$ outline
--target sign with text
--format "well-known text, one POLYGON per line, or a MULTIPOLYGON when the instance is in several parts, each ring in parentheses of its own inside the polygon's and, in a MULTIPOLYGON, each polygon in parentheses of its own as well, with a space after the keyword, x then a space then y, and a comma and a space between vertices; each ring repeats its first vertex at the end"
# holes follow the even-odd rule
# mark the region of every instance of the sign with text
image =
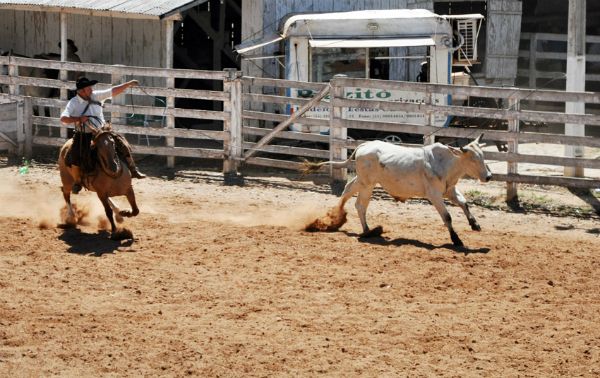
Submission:
MULTIPOLYGON (((345 119, 356 120, 364 120, 414 124, 429 124, 426 113, 420 112, 393 111, 368 108, 348 107, 343 109, 342 116, 345 119)), ((345 98, 349 99, 366 100, 377 100, 398 102, 420 104, 425 104, 429 102, 425 93, 396 90, 389 90, 370 88, 347 87, 345 90, 345 98)), ((324 119, 329 118, 329 106, 315 106, 305 113, 305 117, 324 119)), ((328 127, 310 126, 296 123, 290 126, 290 129, 301 132, 324 133, 328 132, 328 127)), ((296 98, 312 98, 314 94, 313 90, 293 89, 296 98)), ((444 126, 447 116, 434 116, 432 121, 435 126, 444 126)), ((446 97, 443 95, 434 95, 433 100, 435 104, 446 104, 446 97)), ((292 112, 298 109, 300 106, 291 106, 292 112)), ((330 97, 328 95, 324 100, 325 102, 329 101, 330 97)))

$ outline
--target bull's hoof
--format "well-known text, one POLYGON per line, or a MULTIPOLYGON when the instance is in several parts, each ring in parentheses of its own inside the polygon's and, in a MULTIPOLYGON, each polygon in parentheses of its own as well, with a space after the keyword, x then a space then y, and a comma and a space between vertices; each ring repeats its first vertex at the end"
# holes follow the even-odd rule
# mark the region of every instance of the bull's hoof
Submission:
POLYGON ((480 225, 476 222, 475 221, 471 223, 470 224, 470 225, 473 231, 481 231, 481 229, 480 225))
POLYGON ((456 241, 453 241, 454 246, 457 247, 464 247, 464 243, 460 240, 456 241))
POLYGON ((378 226, 374 228, 360 234, 360 238, 365 238, 378 237, 382 235, 383 231, 383 230, 382 226, 378 226))
POLYGON ((451 239, 455 247, 464 247, 464 245, 460 238, 458 236, 454 231, 451 231, 451 239))

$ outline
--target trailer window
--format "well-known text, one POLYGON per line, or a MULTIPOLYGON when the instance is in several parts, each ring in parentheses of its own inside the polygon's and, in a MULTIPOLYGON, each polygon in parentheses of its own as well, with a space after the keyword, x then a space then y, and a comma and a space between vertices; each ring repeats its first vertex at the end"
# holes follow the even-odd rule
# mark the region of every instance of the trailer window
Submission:
POLYGON ((327 82, 331 80, 335 74, 343 74, 353 78, 365 78, 366 70, 366 64, 365 59, 366 53, 366 49, 352 48, 313 48, 311 59, 312 66, 311 73, 311 81, 316 82, 327 82))
POLYGON ((329 82, 336 74, 343 74, 353 78, 367 78, 385 80, 393 80, 416 81, 421 69, 420 63, 427 58, 428 49, 424 47, 408 49, 403 47, 399 48, 378 47, 370 48, 311 47, 311 73, 310 82, 329 82))

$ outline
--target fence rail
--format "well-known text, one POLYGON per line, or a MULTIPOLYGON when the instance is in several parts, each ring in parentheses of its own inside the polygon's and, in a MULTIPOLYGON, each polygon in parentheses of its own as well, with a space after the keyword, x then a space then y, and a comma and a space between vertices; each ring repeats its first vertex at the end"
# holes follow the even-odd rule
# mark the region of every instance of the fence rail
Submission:
MULTIPOLYGON (((559 88, 565 88, 566 77, 567 43, 567 34, 541 33, 521 33, 521 47, 519 53, 521 63, 517 73, 519 82, 531 88, 542 88, 546 87, 559 88)), ((600 36, 586 35, 587 50, 586 55, 587 68, 586 73, 586 82, 589 87, 597 88, 600 84, 600 36)))
POLYGON ((67 103, 66 90, 75 90, 75 82, 50 78, 49 70, 82 73, 87 75, 102 74, 110 76, 111 82, 101 82, 96 85, 100 90, 122 83, 125 76, 135 77, 142 82, 142 86, 130 88, 126 94, 105 105, 104 109, 110 116, 114 129, 130 136, 130 140, 136 153, 168 156, 174 166, 174 157, 184 157, 222 159, 226 157, 225 151, 229 149, 230 135, 227 130, 231 121, 230 103, 237 99, 232 99, 232 86, 228 84, 233 80, 239 81, 237 72, 223 71, 205 71, 112 65, 52 61, 10 56, 1 56, 0 67, 6 67, 7 74, 0 74, 0 87, 12 97, 35 94, 37 88, 51 88, 65 93, 61 98, 35 97, 30 98, 31 114, 28 120, 34 130, 29 143, 34 146, 39 145, 59 146, 63 144, 71 127, 61 123, 57 116, 67 103), (213 80, 223 83, 224 91, 182 89, 167 86, 176 79, 213 80), (176 107, 176 100, 207 100, 213 102, 212 109, 195 109, 176 107), (192 128, 174 128, 176 119, 186 119, 197 125, 192 128), (144 80, 149 78, 164 80, 165 85, 161 87, 143 85, 144 80), (219 145, 219 149, 205 145, 207 140, 219 145), (29 76, 34 68, 38 69, 35 77, 29 76), (136 135, 139 141, 145 140, 147 144, 135 143, 136 135), (212 126, 208 129, 202 129, 202 123, 212 126), (53 117, 45 117, 46 109, 53 117), (219 130, 214 130, 215 121, 218 125, 219 130), (179 145, 178 141, 185 141, 184 145, 179 145), (43 127, 48 131, 39 133, 43 127), (213 110, 220 107, 224 110, 213 110))
MULTIPOLYGON (((347 151, 355 148, 365 140, 355 140, 344 138, 348 130, 359 130, 430 136, 437 138, 473 138, 482 131, 477 128, 442 128, 429 124, 418 124, 350 119, 342 115, 342 109, 358 108, 376 111, 407 112, 417 112, 429 116, 433 114, 454 117, 482 118, 490 120, 502 120, 506 122, 506 128, 485 130, 485 140, 509 143, 509 152, 485 151, 486 159, 507 164, 507 173, 496 174, 494 179, 507 182, 507 200, 517 195, 516 184, 521 183, 585 187, 600 187, 600 179, 591 177, 580 178, 537 176, 517 173, 519 164, 532 164, 587 168, 596 170, 600 169, 600 159, 577 157, 534 155, 519 152, 519 144, 536 143, 583 146, 590 148, 600 148, 600 138, 587 136, 568 136, 546 132, 525 132, 520 128, 519 121, 551 123, 575 123, 586 124, 590 128, 600 128, 600 116, 593 114, 567 114, 559 112, 520 110, 520 102, 530 100, 552 102, 583 102, 589 104, 600 104, 600 93, 586 92, 582 93, 553 90, 538 90, 511 88, 498 88, 398 82, 348 78, 336 78, 331 81, 330 97, 318 105, 330 107, 329 119, 303 118, 296 121, 303 124, 329 127, 329 135, 282 132, 276 135, 277 142, 285 146, 290 138, 300 144, 316 144, 315 150, 283 148, 262 148, 262 152, 282 155, 281 159, 296 160, 290 168, 300 165, 295 157, 299 152, 306 158, 333 158, 335 148, 339 157, 347 156, 347 151), (361 100, 345 98, 344 88, 357 88, 410 91, 423 94, 422 98, 429 99, 421 103, 412 103, 377 100, 361 100), (465 96, 499 98, 510 104, 503 109, 440 105, 430 100, 433 95, 465 96), (324 153, 321 149, 328 149, 329 157, 324 153)), ((278 123, 286 121, 290 115, 282 111, 275 113, 249 109, 252 103, 260 102, 286 106, 307 104, 308 99, 298 99, 289 97, 290 89, 302 87, 300 83, 291 81, 267 79, 243 78, 246 92, 255 90, 260 93, 244 93, 245 109, 242 114, 244 120, 243 133, 246 137, 264 136, 268 132, 248 123, 257 120, 264 121, 262 126, 271 129, 278 123), (286 95, 261 95, 261 85, 285 89, 286 95)), ((331 169, 330 175, 343 179, 344 174, 331 169)), ((315 91, 322 89, 323 84, 309 88, 315 91)), ((250 148, 250 144, 245 144, 244 149, 250 148)))
MULTIPOLYGON (((593 114, 567 114, 561 112, 521 110, 521 101, 535 101, 556 103, 577 102, 600 104, 600 93, 590 92, 581 93, 546 90, 480 87, 373 80, 336 77, 329 83, 310 83, 287 80, 243 77, 235 70, 219 72, 98 65, 82 63, 53 62, 11 57, 0 57, 0 64, 8 65, 10 74, 0 74, 0 84, 10 87, 11 94, 3 96, 22 101, 24 130, 31 130, 20 137, 20 144, 59 146, 65 142, 68 128, 58 118, 32 114, 35 106, 62 109, 66 103, 66 98, 32 98, 19 95, 20 89, 29 86, 44 86, 66 90, 74 89, 74 82, 43 78, 19 76, 19 67, 42 67, 61 70, 110 74, 114 82, 98 84, 104 88, 119 83, 124 75, 165 78, 165 84, 175 78, 208 79, 222 82, 223 91, 182 89, 171 87, 143 86, 132 88, 130 101, 107 104, 105 110, 110 113, 116 130, 131 137, 161 139, 161 144, 139 143, 133 145, 134 153, 174 157, 202 158, 223 160, 223 170, 226 175, 237 175, 243 164, 294 170, 301 168, 301 159, 343 159, 366 138, 362 132, 421 136, 426 144, 445 138, 458 140, 472 138, 482 131, 479 127, 440 127, 433 124, 434 116, 472 118, 501 121, 502 127, 484 130, 486 140, 508 143, 508 152, 485 151, 486 159, 506 164, 506 173, 495 174, 495 180, 507 181, 507 200, 517 196, 517 183, 586 187, 600 187, 600 179, 593 177, 575 178, 519 174, 519 164, 537 164, 600 170, 600 159, 526 154, 519 151, 519 145, 526 143, 540 143, 581 146, 600 149, 600 137, 568 136, 546 132, 524 132, 519 125, 521 121, 586 124, 591 129, 600 129, 600 116, 593 114), (383 100, 347 98, 346 88, 371 88, 422 94, 418 103, 383 100), (376 114, 383 112, 419 113, 423 123, 404 121, 385 122, 372 119, 349 119, 348 109, 363 109, 376 114), (441 96, 484 97, 504 100, 504 108, 475 107, 448 105, 435 101, 441 96), (220 104, 222 110, 176 108, 174 99, 207 100, 220 104), (206 129, 169 127, 174 119, 189 119, 205 122, 218 123, 219 127, 206 129), (287 126, 294 123, 328 129, 324 134, 291 132, 287 126), (33 133, 36 126, 62 130, 59 137, 33 133), (134 104, 134 95, 136 99, 164 97, 163 105, 134 104), (129 124, 126 114, 132 114, 150 121, 141 125, 129 124), (318 93, 320 98, 299 98, 298 91, 318 93), (319 116, 311 111, 315 105, 326 111, 319 116), (191 140, 197 145, 175 144, 176 140, 191 140), (348 138, 348 134, 360 136, 348 138)), ((333 169, 329 172, 333 182, 345 182, 346 171, 333 169)))

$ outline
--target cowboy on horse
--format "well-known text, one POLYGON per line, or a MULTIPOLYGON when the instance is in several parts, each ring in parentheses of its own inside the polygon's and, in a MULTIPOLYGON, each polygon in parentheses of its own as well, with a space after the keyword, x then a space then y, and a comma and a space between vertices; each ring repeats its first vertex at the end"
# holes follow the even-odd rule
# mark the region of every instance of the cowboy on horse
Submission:
MULTIPOLYGON (((76 82, 77 95, 70 100, 61 115, 61 122, 67 124, 75 123, 75 128, 69 161, 74 177, 75 183, 71 191, 76 194, 82 189, 83 177, 95 169, 91 156, 91 143, 95 135, 101 130, 105 123, 103 112, 103 104, 105 100, 119 95, 130 87, 139 85, 138 81, 134 80, 103 90, 93 90, 93 86, 99 82, 95 80, 90 80, 81 76, 76 82)), ((115 133, 116 149, 120 157, 126 161, 132 177, 140 179, 147 177, 136 168, 129 145, 123 137, 115 133)))

